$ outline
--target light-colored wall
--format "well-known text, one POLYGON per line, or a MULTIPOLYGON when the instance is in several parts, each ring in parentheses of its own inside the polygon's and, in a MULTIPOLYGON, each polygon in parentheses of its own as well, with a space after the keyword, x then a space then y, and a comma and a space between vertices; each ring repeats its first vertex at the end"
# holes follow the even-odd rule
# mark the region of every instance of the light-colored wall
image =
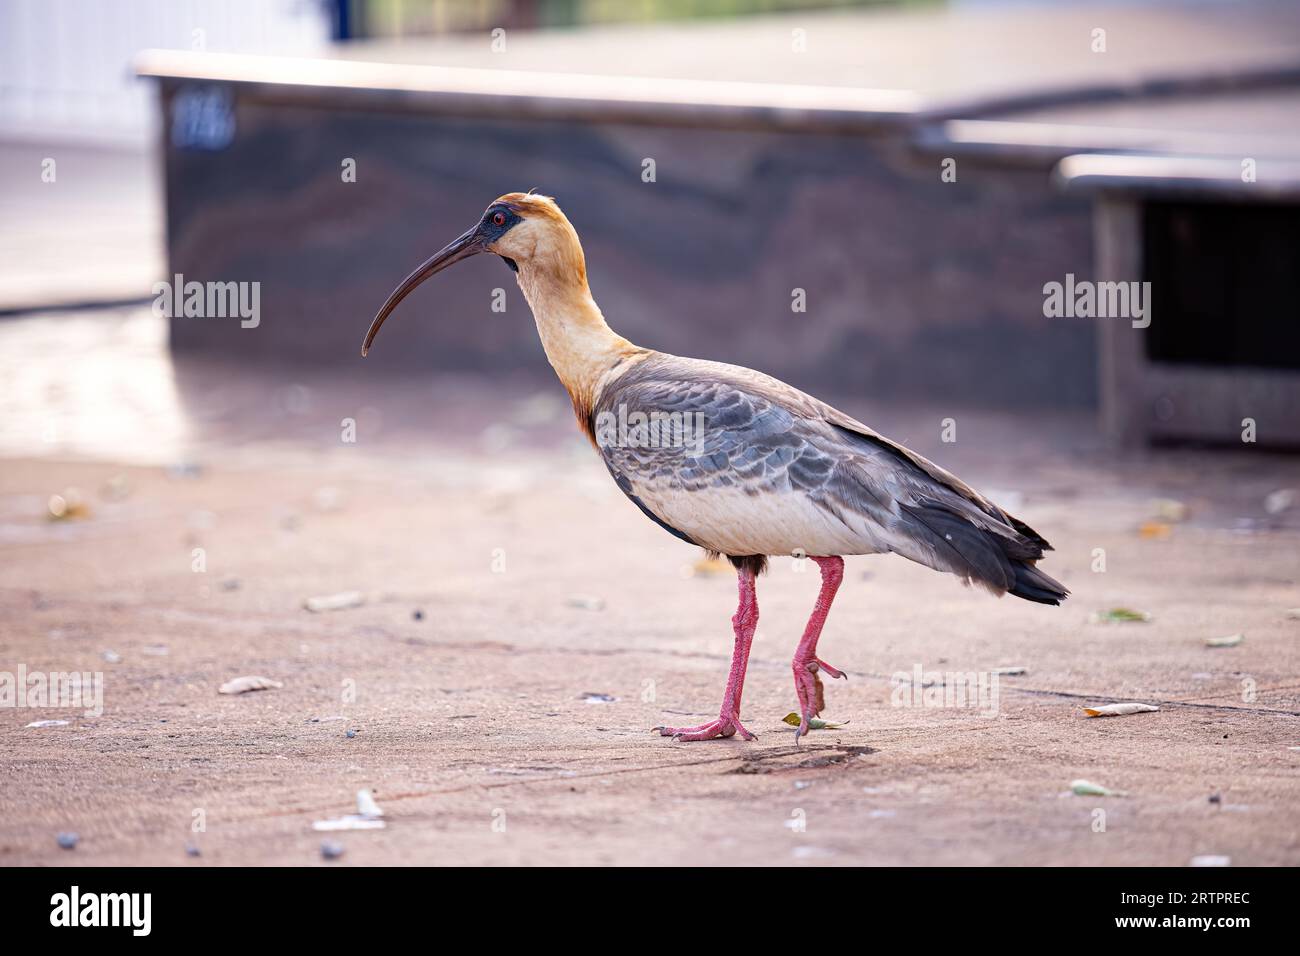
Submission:
POLYGON ((135 78, 130 62, 140 50, 152 47, 257 53, 306 54, 318 50, 329 38, 328 6, 319 0, 6 0, 0 4, 0 137, 33 140, 144 144, 156 129, 155 98, 148 84, 135 78))

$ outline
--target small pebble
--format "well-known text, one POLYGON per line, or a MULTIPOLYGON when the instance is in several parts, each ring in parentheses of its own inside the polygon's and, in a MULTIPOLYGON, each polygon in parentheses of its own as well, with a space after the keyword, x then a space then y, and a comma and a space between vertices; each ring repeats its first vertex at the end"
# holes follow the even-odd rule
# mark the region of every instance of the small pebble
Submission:
POLYGON ((1208 799, 1211 804, 1222 804, 1222 799, 1220 793, 1215 793, 1210 795, 1208 799))
POLYGON ((185 846, 185 851, 187 856, 196 858, 201 856, 201 852, 199 847, 192 843, 187 843, 185 846))
POLYGON ((320 850, 322 857, 328 860, 338 859, 344 854, 344 848, 340 843, 333 841, 323 841, 320 846, 320 850))
POLYGON ((353 729, 346 730, 346 736, 349 740, 355 738, 357 734, 357 730, 353 729))
POLYGON ((79 835, 74 832, 62 832, 57 835, 57 840, 58 846, 66 850, 71 850, 76 848, 79 842, 79 835))
POLYGON ((424 618, 424 611, 417 609, 412 612, 412 616, 413 620, 418 621, 422 621, 424 618))

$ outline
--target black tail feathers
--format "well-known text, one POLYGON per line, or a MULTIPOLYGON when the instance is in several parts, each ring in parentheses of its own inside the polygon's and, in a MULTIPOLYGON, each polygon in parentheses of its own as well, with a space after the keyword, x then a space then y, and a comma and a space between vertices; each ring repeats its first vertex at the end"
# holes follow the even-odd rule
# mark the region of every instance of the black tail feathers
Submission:
POLYGON ((1010 593, 1023 599, 1056 606, 1070 593, 1064 586, 1034 566, 1050 545, 1025 524, 1014 519, 1007 526, 1011 534, 995 533, 975 522, 968 511, 965 515, 951 505, 923 498, 914 504, 902 504, 899 511, 908 521, 906 531, 921 547, 899 551, 912 559, 942 571, 952 572, 967 581, 981 585, 995 594, 1010 593))
POLYGON ((1008 593, 1033 602, 1051 605, 1058 605, 1070 593, 1062 584, 1039 570, 1030 563, 1017 562, 1012 565, 1014 582, 1008 593))

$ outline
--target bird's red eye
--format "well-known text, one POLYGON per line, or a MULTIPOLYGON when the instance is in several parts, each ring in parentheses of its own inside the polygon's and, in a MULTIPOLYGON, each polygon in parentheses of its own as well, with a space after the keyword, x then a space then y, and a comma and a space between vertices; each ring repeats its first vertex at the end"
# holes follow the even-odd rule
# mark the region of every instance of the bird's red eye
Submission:
POLYGON ((495 225, 500 226, 504 225, 506 221, 506 217, 504 213, 499 210, 492 215, 492 221, 495 225))

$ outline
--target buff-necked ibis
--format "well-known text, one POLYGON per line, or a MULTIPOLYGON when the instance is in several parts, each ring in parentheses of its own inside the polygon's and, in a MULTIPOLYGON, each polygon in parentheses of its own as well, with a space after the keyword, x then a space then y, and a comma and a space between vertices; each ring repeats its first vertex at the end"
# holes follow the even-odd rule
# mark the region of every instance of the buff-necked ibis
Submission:
POLYGON ((618 487, 651 520, 681 540, 729 558, 738 573, 739 605, 733 619, 734 651, 719 717, 700 726, 654 728, 681 741, 752 735, 740 722, 741 697, 750 647, 759 618, 755 581, 771 555, 807 555, 821 568, 821 590, 792 662, 802 721, 796 741, 823 707, 820 671, 836 679, 845 675, 817 657, 817 643, 843 574, 843 556, 892 552, 1000 594, 1056 606, 1069 591, 1034 566, 1050 546, 1043 537, 940 467, 832 407, 776 379, 744 367, 671 355, 636 346, 610 329, 590 292, 582 246, 572 225, 551 197, 511 192, 492 202, 478 222, 408 276, 381 307, 364 338, 365 356, 383 322, 417 285, 457 261, 485 251, 501 257, 512 270, 532 311, 545 353, 571 398, 580 425, 592 440, 618 487), (682 423, 674 439, 647 441, 644 428, 635 441, 600 424, 615 421, 682 423))

